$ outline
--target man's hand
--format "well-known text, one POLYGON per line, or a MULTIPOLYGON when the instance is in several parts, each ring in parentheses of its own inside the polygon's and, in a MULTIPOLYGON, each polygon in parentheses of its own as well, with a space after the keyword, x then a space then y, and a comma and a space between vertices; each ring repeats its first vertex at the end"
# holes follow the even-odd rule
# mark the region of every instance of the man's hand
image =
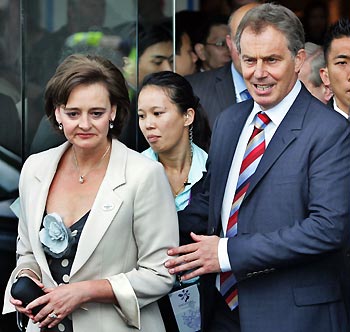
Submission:
POLYGON ((168 250, 168 255, 173 256, 179 255, 179 257, 168 260, 165 264, 171 274, 176 274, 181 272, 190 270, 190 272, 181 276, 181 282, 208 273, 217 273, 221 271, 218 258, 218 249, 219 237, 215 236, 211 236, 197 235, 191 232, 191 236, 195 243, 190 244, 174 248, 168 250))

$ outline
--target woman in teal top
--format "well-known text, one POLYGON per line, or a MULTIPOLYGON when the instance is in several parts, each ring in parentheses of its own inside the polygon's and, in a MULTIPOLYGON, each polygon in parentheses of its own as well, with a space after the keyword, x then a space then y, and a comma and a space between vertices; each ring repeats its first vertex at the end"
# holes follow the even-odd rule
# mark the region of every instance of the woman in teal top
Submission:
MULTIPOLYGON (((177 211, 183 210, 189 203, 193 194, 200 189, 201 181, 206 170, 207 150, 209 146, 211 133, 206 115, 200 105, 199 100, 194 94, 191 86, 185 78, 173 72, 159 72, 150 75, 145 78, 141 87, 138 99, 139 126, 150 147, 142 153, 154 160, 158 160, 163 166, 167 175, 175 201, 177 211)), ((190 281, 190 284, 183 285, 176 283, 171 294, 158 301, 167 332, 177 332, 190 331, 195 332, 200 330, 199 295, 197 286, 198 278, 190 281), (186 310, 180 309, 175 300, 188 295, 187 300, 189 304, 186 310)))
POLYGON ((166 71, 152 74, 146 77, 141 87, 138 100, 139 126, 144 136, 150 145, 149 149, 145 150, 143 154, 162 163, 167 174, 174 197, 177 211, 183 210, 190 201, 193 186, 201 180, 206 169, 205 165, 207 158, 207 152, 210 142, 210 129, 206 115, 200 105, 199 100, 194 94, 191 86, 185 78, 173 72, 166 71))

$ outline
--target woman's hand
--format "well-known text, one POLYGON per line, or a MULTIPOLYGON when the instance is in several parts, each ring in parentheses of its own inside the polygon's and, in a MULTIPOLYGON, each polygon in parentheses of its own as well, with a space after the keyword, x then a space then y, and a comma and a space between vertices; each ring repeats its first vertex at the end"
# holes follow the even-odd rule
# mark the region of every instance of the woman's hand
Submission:
POLYGON ((81 283, 66 284, 53 288, 47 288, 43 290, 47 293, 46 294, 29 303, 25 310, 31 311, 35 307, 39 305, 45 305, 35 317, 30 317, 34 323, 40 322, 38 327, 42 328, 46 326, 51 328, 59 323, 67 316, 82 305, 86 301, 85 296, 86 292, 84 289, 83 282, 79 282, 81 283))
MULTIPOLYGON (((27 316, 31 319, 34 317, 31 310, 29 310, 25 307, 23 307, 23 305, 22 301, 11 297, 10 299, 10 303, 14 305, 17 311, 27 316)), ((22 274, 18 274, 20 279, 23 275, 24 276, 31 278, 40 288, 44 289, 44 285, 38 280, 36 275, 33 272, 29 271, 26 270, 26 272, 22 274)))

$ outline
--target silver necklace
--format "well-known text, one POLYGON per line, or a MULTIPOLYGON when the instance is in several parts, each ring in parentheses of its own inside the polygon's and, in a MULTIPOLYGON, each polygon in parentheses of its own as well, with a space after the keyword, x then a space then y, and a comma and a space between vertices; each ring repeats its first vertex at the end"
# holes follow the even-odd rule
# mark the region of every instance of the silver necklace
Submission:
POLYGON ((75 151, 74 146, 72 147, 73 151, 73 155, 75 163, 75 165, 79 175, 79 180, 78 180, 80 184, 83 184, 88 173, 89 173, 93 170, 98 168, 99 167, 109 151, 111 146, 111 144, 109 144, 106 150, 97 164, 88 170, 85 174, 81 174, 80 168, 78 162, 75 151))

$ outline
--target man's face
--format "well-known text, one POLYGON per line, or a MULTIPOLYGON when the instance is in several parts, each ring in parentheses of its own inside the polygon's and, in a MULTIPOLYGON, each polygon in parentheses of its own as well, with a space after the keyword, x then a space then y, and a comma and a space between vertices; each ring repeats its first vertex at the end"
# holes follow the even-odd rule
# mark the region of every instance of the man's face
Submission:
POLYGON ((147 48, 144 52, 139 59, 139 83, 141 84, 144 78, 148 74, 163 71, 172 71, 173 60, 172 45, 172 41, 162 42, 154 44, 147 48))
POLYGON ((230 53, 228 48, 226 44, 226 36, 229 32, 228 28, 225 24, 216 25, 211 27, 209 35, 204 46, 204 57, 202 58, 204 70, 208 70, 213 69, 220 67, 224 65, 231 60, 230 53), (220 46, 214 44, 222 42, 224 43, 220 46))
POLYGON ((177 73, 183 76, 193 74, 196 70, 196 62, 198 59, 197 55, 193 51, 190 39, 187 33, 184 33, 181 38, 181 45, 180 54, 176 54, 176 59, 175 57, 176 64, 175 68, 177 73))
POLYGON ((247 86, 248 90, 255 101, 260 105, 263 110, 270 109, 279 103, 292 89, 297 79, 298 73, 305 57, 305 51, 301 49, 294 58, 289 50, 286 36, 271 26, 269 26, 257 34, 248 27, 243 31, 240 42, 241 46, 241 55, 242 74, 247 86))
MULTIPOLYGON (((350 37, 341 37, 343 38, 334 39, 331 43, 327 59, 326 78, 328 78, 332 91, 333 91, 337 106, 344 112, 349 113, 350 101, 350 37)), ((322 77, 322 78, 325 83, 324 77, 322 77)))

